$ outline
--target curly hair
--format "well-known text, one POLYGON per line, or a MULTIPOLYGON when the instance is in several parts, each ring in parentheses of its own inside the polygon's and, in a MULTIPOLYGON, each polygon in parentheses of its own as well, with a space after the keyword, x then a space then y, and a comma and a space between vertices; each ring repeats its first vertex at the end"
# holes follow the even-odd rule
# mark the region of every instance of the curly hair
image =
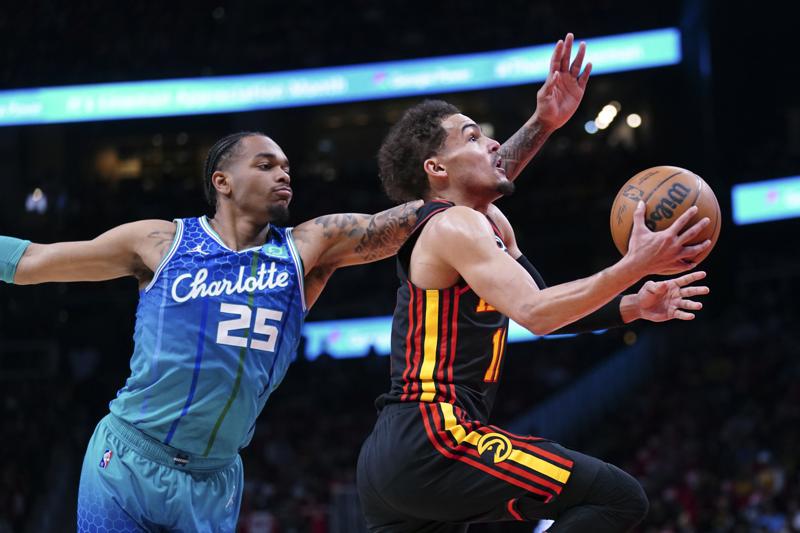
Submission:
POLYGON ((218 140, 210 149, 207 155, 204 170, 204 191, 206 199, 211 207, 216 207, 216 190, 211 179, 215 171, 224 169, 231 160, 240 154, 241 148, 240 141, 244 138, 254 136, 262 136, 266 137, 265 133, 254 131, 243 131, 230 134, 218 140))
POLYGON ((446 132, 441 124, 445 118, 461 112, 454 106, 442 100, 426 100, 407 110, 401 119, 391 129, 381 145, 378 155, 379 173, 382 184, 388 196, 395 201, 402 202, 423 198, 430 189, 427 175, 423 169, 424 161, 437 153, 442 146, 446 137, 446 132))

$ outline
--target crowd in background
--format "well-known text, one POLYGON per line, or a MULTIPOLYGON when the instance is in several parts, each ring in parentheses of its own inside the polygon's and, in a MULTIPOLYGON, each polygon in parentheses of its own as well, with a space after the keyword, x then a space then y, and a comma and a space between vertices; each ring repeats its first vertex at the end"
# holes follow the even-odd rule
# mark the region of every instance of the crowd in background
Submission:
POLYGON ((796 303, 787 304, 786 295, 777 295, 774 287, 764 286, 764 293, 750 300, 753 309, 745 316, 728 313, 712 327, 693 329, 690 336, 675 336, 665 347, 675 359, 674 369, 643 385, 625 405, 602 422, 602 431, 594 431, 589 447, 638 477, 650 497, 651 510, 641 530, 654 533, 703 532, 739 532, 780 533, 800 531, 800 393, 800 336, 795 326, 798 316, 796 303))

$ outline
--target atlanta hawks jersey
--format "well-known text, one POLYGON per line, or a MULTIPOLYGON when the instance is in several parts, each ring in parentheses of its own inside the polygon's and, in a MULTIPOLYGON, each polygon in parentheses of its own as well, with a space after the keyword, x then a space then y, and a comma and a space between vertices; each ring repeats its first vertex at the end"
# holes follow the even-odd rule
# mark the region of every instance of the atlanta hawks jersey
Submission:
POLYGON ((241 251, 230 250, 204 217, 176 220, 177 230, 172 246, 155 272, 152 281, 140 294, 134 334, 135 348, 130 364, 132 374, 110 405, 111 412, 148 435, 182 451, 211 458, 234 457, 251 439, 256 419, 271 392, 278 386, 295 355, 306 310, 304 299, 302 263, 293 242, 290 229, 270 226, 265 245, 241 251))
MULTIPOLYGON (((452 207, 452 202, 427 202, 419 211, 417 224, 397 255, 397 269, 400 280, 392 326, 391 349, 391 391, 379 397, 375 405, 380 409, 388 403, 403 402, 446 402, 460 407, 474 420, 486 422, 493 405, 503 366, 509 319, 480 298, 463 280, 447 289, 424 289, 417 287, 408 279, 409 263, 412 251, 422 228, 434 215, 452 207)), ((505 250, 505 245, 496 226, 492 223, 498 247, 505 250)))

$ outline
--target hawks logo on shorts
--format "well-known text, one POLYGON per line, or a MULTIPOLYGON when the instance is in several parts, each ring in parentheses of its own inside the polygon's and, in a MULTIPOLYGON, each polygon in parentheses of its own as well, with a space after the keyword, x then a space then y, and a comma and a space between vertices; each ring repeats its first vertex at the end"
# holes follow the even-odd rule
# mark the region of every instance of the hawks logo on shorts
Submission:
POLYGON ((102 457, 99 463, 99 467, 102 468, 106 468, 110 462, 113 455, 113 453, 110 449, 106 449, 104 452, 102 457))
POLYGON ((478 453, 483 457, 484 452, 488 450, 493 452, 493 461, 495 464, 506 460, 512 454, 512 445, 509 439, 504 435, 495 432, 483 434, 478 441, 477 446, 478 453))

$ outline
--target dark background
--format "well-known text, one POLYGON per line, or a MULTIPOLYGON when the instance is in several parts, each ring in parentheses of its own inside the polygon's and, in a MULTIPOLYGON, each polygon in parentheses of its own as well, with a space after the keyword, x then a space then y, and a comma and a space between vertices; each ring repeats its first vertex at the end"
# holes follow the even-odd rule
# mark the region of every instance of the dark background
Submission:
MULTIPOLYGON (((554 136, 519 179, 516 195, 498 202, 515 227, 519 243, 551 285, 588 275, 619 259, 608 232, 608 211, 618 187, 639 170, 664 163, 689 168, 705 178, 716 192, 725 218, 719 244, 704 265, 712 292, 695 322, 659 326, 639 324, 597 336, 512 345, 494 419, 503 424, 571 385, 617 351, 652 333, 658 340, 659 370, 603 414, 594 417, 566 443, 620 464, 642 481, 651 500, 651 512, 641 531, 800 531, 800 480, 797 473, 799 377, 797 338, 798 295, 797 219, 736 228, 731 221, 730 188, 734 183, 800 174, 800 99, 797 95, 795 33, 785 7, 777 3, 589 1, 557 2, 296 2, 225 3, 202 1, 161 4, 146 2, 64 4, 44 1, 3 6, 0 16, 0 89, 263 72, 493 50, 555 41, 571 30, 577 39, 672 26, 683 31, 684 61, 678 66, 592 77, 577 115, 554 136), (589 136, 582 126, 612 99, 622 104, 622 114, 608 130, 589 136), (643 116, 643 127, 629 131, 621 119, 632 111, 643 116)), ((388 128, 416 98, 233 114, 0 128, 0 233, 43 242, 88 239, 118 224, 138 219, 192 216, 207 212, 200 185, 204 152, 223 134, 244 129, 262 130, 273 137, 291 158, 293 187, 292 224, 332 212, 372 212, 391 206, 378 185, 375 153, 388 128), (37 186, 46 193, 50 206, 45 214, 25 212, 25 198, 37 186)), ((92 428, 127 375, 137 294, 134 280, 96 284, 49 284, 33 287, 0 286, 0 531, 72 531, 77 474, 92 428)), ((335 515, 350 492, 357 450, 375 418, 371 400, 388 386, 388 360, 377 357, 338 362, 324 357, 316 362, 297 361, 263 412, 254 441, 244 454, 247 484, 241 522, 242 531, 260 531, 255 522, 271 523, 276 531, 349 531, 335 515)), ((390 314, 396 280, 391 260, 337 272, 308 318, 316 320, 390 314)), ((504 140, 534 111, 537 85, 441 95, 477 121, 492 123, 497 139, 504 140)), ((471 531, 530 531, 533 526, 474 526, 471 531)))

